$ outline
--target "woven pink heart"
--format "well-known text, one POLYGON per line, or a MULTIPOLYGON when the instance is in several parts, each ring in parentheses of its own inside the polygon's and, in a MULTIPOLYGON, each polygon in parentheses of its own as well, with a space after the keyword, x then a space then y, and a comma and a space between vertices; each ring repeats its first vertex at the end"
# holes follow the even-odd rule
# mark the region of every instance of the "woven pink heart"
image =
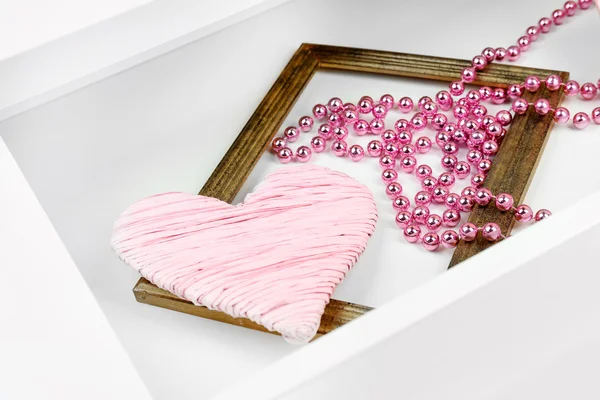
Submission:
POLYGON ((334 290, 364 250, 368 239, 374 230, 377 217, 376 206, 370 190, 347 175, 317 166, 284 167, 267 177, 240 205, 234 206, 213 198, 181 193, 167 193, 150 197, 131 205, 115 223, 111 244, 120 258, 154 284, 186 300, 237 317, 247 318, 281 334, 288 342, 305 343, 315 336, 325 307, 334 290))

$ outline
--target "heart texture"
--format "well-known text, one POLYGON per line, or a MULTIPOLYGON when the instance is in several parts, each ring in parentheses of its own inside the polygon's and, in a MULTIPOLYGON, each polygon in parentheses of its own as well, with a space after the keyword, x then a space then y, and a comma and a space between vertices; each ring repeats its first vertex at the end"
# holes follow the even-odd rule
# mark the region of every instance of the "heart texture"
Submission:
POLYGON ((183 193, 164 193, 141 200, 130 206, 115 223, 111 244, 121 259, 157 286, 193 303, 226 313, 237 318, 247 318, 281 334, 290 343, 307 343, 317 332, 324 309, 334 290, 363 252, 376 224, 377 210, 370 190, 349 176, 323 167, 304 165, 295 167, 284 167, 271 174, 246 197, 243 203, 234 206, 214 198, 183 193))

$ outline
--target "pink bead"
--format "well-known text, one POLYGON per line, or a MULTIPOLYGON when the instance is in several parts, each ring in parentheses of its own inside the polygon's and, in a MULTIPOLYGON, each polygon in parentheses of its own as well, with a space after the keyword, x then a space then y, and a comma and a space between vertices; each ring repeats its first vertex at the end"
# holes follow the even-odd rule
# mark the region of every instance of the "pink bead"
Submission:
POLYGON ((555 112, 554 117, 555 122, 560 123, 558 124, 563 124, 569 121, 570 117, 570 113, 567 108, 562 107, 558 107, 555 112))
POLYGON ((407 241, 411 243, 415 243, 419 240, 420 232, 421 234, 421 229, 416 225, 408 225, 404 230, 404 236, 407 241))
POLYGON ((408 155, 410 156, 405 156, 401 161, 401 168, 404 172, 408 173, 412 173, 415 170, 417 161, 416 161, 415 157, 408 155))
POLYGON ((399 101, 398 105, 401 112, 406 113, 407 113, 413 110, 414 104, 411 98, 409 97, 402 97, 399 101))
POLYGON ((458 151, 458 147, 455 143, 451 142, 445 143, 442 149, 445 154, 449 154, 452 155, 457 153, 458 151))
POLYGON ((536 100, 534 107, 536 111, 539 115, 545 115, 549 112, 551 107, 549 101, 546 99, 543 98, 536 100))
POLYGON ((456 156, 452 155, 446 155, 441 159, 441 164, 443 168, 449 171, 453 170, 458 161, 456 156))
POLYGON ((521 51, 526 51, 530 48, 531 42, 531 40, 529 36, 523 36, 518 39, 517 43, 521 51))
POLYGON ((406 156, 411 155, 415 153, 415 149, 413 145, 407 145, 409 144, 402 146, 399 151, 399 154, 403 155, 401 156, 406 156))
POLYGON ((463 212, 470 212, 475 204, 474 200, 472 196, 466 196, 464 195, 459 198, 458 203, 458 209, 463 212))
POLYGON ((431 191, 436 187, 438 183, 436 178, 429 176, 430 177, 426 177, 422 180, 421 185, 424 190, 431 191))
POLYGON ((467 154, 467 158, 468 162, 474 165, 478 165, 480 161, 481 161, 483 157, 482 153, 478 150, 472 149, 474 150, 470 150, 467 154))
POLYGON ((345 103, 343 106, 343 110, 354 111, 356 112, 357 111, 357 107, 354 104, 350 103, 345 103))
POLYGON ((458 194, 454 193, 450 193, 444 198, 444 203, 448 208, 453 209, 457 209, 459 205, 459 201, 460 197, 458 194))
POLYGON ((412 214, 406 211, 400 211, 396 216, 395 220, 396 224, 399 228, 404 229, 412 222, 412 214))
POLYGON ((427 125, 427 122, 425 118, 418 116, 414 116, 411 120, 411 126, 414 130, 419 131, 423 130, 427 125))
POLYGON ((512 120, 512 116, 509 111, 504 110, 500 110, 496 115, 496 121, 500 123, 503 126, 507 126, 511 124, 512 120))
POLYGON ((292 126, 288 126, 284 131, 283 134, 285 138, 288 142, 294 142, 299 138, 300 134, 300 132, 298 128, 292 126))
POLYGON ((468 242, 472 241, 476 238, 478 231, 477 227, 472 223, 465 223, 460 227, 459 232, 460 239, 461 239, 468 242))
POLYGON ((432 99, 428 96, 422 96, 417 103, 418 108, 422 111, 424 111, 424 107, 426 103, 431 102, 432 102, 432 99))
POLYGON ((383 119, 379 118, 376 118, 371 121, 369 125, 370 129, 373 134, 381 134, 385 128, 385 123, 383 119))
POLYGON ((392 157, 387 155, 383 155, 379 160, 380 167, 383 169, 391 169, 395 168, 396 163, 395 158, 392 157))
POLYGON ((503 61, 505 58, 507 54, 507 50, 504 48, 497 48, 495 52, 495 59, 498 61, 503 61))
POLYGON ((442 219, 439 215, 435 214, 430 214, 425 223, 426 227, 431 231, 435 232, 439 230, 441 228, 442 224, 442 219))
POLYGON ((362 136, 369 132, 369 124, 367 121, 363 120, 357 120, 353 125, 355 133, 359 136, 362 136))
POLYGON ((345 127, 341 126, 337 127, 332 128, 332 136, 334 140, 345 140, 348 136, 348 131, 345 127))
POLYGON ((419 138, 418 138, 416 142, 416 147, 415 145, 417 152, 418 152, 422 154, 427 153, 431 148, 432 144, 431 140, 428 137, 424 136, 419 138))
POLYGON ((381 142, 377 140, 372 140, 374 141, 369 142, 367 146, 367 150, 370 156, 375 157, 380 157, 383 151, 383 146, 381 142))
POLYGON ((455 164, 454 168, 454 172, 459 179, 463 179, 469 176, 470 172, 470 166, 467 162, 463 161, 460 161, 455 164))
POLYGON ((416 206, 427 206, 431 204, 432 200, 432 196, 430 192, 426 191, 421 191, 417 192, 414 198, 416 206))
POLYGON ((595 124, 600 124, 600 107, 596 107, 592 112, 592 120, 593 120, 595 124))
POLYGON ((476 131, 471 134, 469 139, 471 144, 476 145, 476 146, 481 145, 485 141, 486 135, 481 131, 476 131))
POLYGON ((461 217, 459 211, 452 209, 449 209, 445 210, 442 216, 444 226, 451 227, 457 226, 460 221, 461 217))
POLYGON ((452 248, 456 247, 459 241, 459 236, 457 232, 453 230, 447 230, 441 234, 441 241, 442 245, 446 248, 452 248))
POLYGON ((505 101, 507 96, 505 90, 501 88, 497 88, 493 90, 492 98, 492 102, 495 104, 503 104, 505 101))
POLYGON ((478 105, 471 109, 472 114, 477 117, 484 117, 487 115, 487 111, 488 112, 486 107, 482 105, 478 105))
POLYGON ((539 22, 539 26, 542 33, 547 33, 550 31, 552 24, 552 20, 548 18, 541 18, 539 22))
POLYGON ((555 91, 559 89, 560 89, 562 81, 560 77, 557 75, 552 74, 554 75, 549 75, 546 80, 546 87, 551 91, 555 91))
POLYGON ((432 116, 431 123, 434 129, 438 130, 443 128, 447 123, 448 121, 447 117, 444 114, 438 113, 432 116))
POLYGON ((329 101, 327 106, 329 110, 330 111, 334 113, 335 113, 342 110, 343 102, 340 98, 334 97, 329 100, 329 101))
POLYGON ((321 104, 318 104, 314 106, 312 110, 313 114, 316 119, 322 119, 326 117, 327 115, 327 107, 321 104))
POLYGON ((583 112, 578 112, 580 113, 575 114, 573 118, 573 122, 574 126, 578 129, 582 129, 586 128, 589 124, 590 122, 590 118, 587 114, 583 112))
POLYGON ((430 232, 424 235, 422 239, 422 243, 424 248, 429 251, 434 251, 438 249, 440 244, 440 239, 439 237, 436 233, 430 232))
POLYGON ((348 148, 347 144, 345 141, 341 140, 339 141, 334 141, 332 144, 332 151, 336 156, 341 157, 345 156, 347 154, 348 148))
POLYGON ((351 146, 348 152, 349 155, 352 161, 357 162, 363 159, 364 155, 364 150, 362 146, 356 144, 351 146))
POLYGON ((435 100, 436 102, 442 110, 446 111, 450 109, 452 107, 453 101, 452 97, 448 91, 441 91, 436 94, 435 100))
POLYGON ((578 0, 579 6, 582 10, 585 10, 591 7, 592 5, 592 0, 578 0))
POLYGON ((398 133, 397 138, 399 144, 409 144, 412 140, 412 133, 409 132, 411 131, 402 131, 398 133))
POLYGON ((449 88, 449 92, 454 96, 459 96, 463 94, 464 90, 464 84, 460 81, 455 81, 450 84, 449 88))
POLYGON ((516 61, 520 58, 521 52, 521 51, 520 47, 516 46, 511 46, 507 48, 507 53, 509 61, 516 61))
POLYGON ((479 89, 479 91, 481 96, 481 100, 487 100, 491 99, 492 95, 493 95, 492 90, 490 87, 484 86, 479 89))
POLYGON ((430 101, 426 103, 425 103, 423 107, 423 111, 426 116, 428 117, 432 116, 438 111, 438 107, 434 102, 430 101))
POLYGON ((572 1, 567 1, 564 5, 564 9, 568 17, 574 16, 576 13, 577 8, 578 6, 576 2, 572 1))
POLYGON ((274 138, 271 145, 271 149, 276 153, 278 153, 279 150, 286 147, 286 141, 285 139, 280 137, 275 137, 277 138, 274 138))
POLYGON ((472 107, 478 105, 481 99, 481 95, 478 90, 472 90, 467 93, 466 100, 468 105, 472 107))
POLYGON ((537 91, 540 87, 541 83, 540 79, 536 76, 530 76, 526 78, 524 85, 525 89, 531 92, 533 92, 537 91))
POLYGON ((491 48, 492 47, 488 47, 483 49, 482 54, 486 59, 488 63, 493 61, 495 58, 496 53, 495 49, 491 48))
POLYGON ((546 219, 552 215, 552 214, 549 210, 545 209, 540 209, 535 215, 535 221, 540 221, 546 219))
POLYGON ((561 9, 556 9, 552 14, 552 19, 554 24, 557 25, 561 25, 566 17, 566 15, 565 11, 561 9))
POLYGON ((530 26, 526 31, 527 36, 529 37, 532 42, 535 41, 536 41, 540 34, 539 28, 536 26, 530 26))
POLYGON ((461 195, 470 197, 474 197, 476 194, 478 190, 475 188, 470 186, 466 186, 461 192, 461 195))
POLYGON ((399 153, 399 149, 397 145, 394 143, 391 142, 384 144, 384 152, 385 154, 395 158, 398 154, 399 153))
POLYGON ((391 130, 387 129, 389 130, 385 130, 381 135, 381 138, 384 143, 397 142, 397 135, 395 131, 391 130))
POLYGON ((394 124, 394 128, 398 134, 399 133, 407 129, 410 127, 410 123, 405 119, 398 119, 394 124))
POLYGON ((514 84, 510 85, 507 92, 509 97, 515 99, 513 98, 518 98, 522 96, 523 92, 523 88, 521 85, 517 84, 514 84))
POLYGON ((333 129, 330 125, 326 124, 322 124, 318 129, 318 135, 323 138, 327 140, 333 137, 333 129))
POLYGON ((456 105, 458 106, 454 107, 453 113, 456 118, 458 119, 462 119, 467 117, 469 113, 469 111, 466 106, 456 105))
POLYGON ((447 188, 443 186, 439 185, 436 185, 432 191, 432 197, 433 201, 440 204, 444 203, 445 199, 449 192, 447 188))
POLYGON ((430 166, 426 165, 421 165, 417 168, 416 173, 417 177, 420 179, 424 179, 424 178, 429 176, 432 174, 432 170, 430 166))
POLYGON ((522 98, 518 98, 520 99, 515 100, 512 106, 513 111, 517 114, 525 114, 527 111, 529 106, 528 101, 522 98))
POLYGON ((393 201, 393 206, 394 210, 399 211, 407 211, 410 206, 410 200, 406 197, 401 195, 396 197, 393 201))
POLYGON ((461 76, 462 80, 467 83, 470 83, 474 81, 476 77, 476 72, 474 68, 464 68, 462 71, 461 76))
POLYGON ((482 206, 487 206, 491 201, 493 196, 490 190, 486 188, 480 188, 476 193, 474 197, 475 202, 479 205, 482 206))
POLYGON ((347 124, 353 124, 358 121, 358 115, 356 111, 351 109, 346 109, 343 114, 344 116, 344 118, 347 124))
POLYGON ((386 188, 386 192, 387 196, 391 199, 395 199, 397 196, 401 194, 403 189, 401 185, 399 183, 395 182, 390 182, 386 188))
POLYGON ((293 154, 292 150, 286 147, 281 149, 280 149, 277 154, 278 159, 281 163, 286 164, 293 160, 293 154))
POLYGON ((358 111, 363 114, 366 114, 371 112, 373 107, 373 100, 369 97, 364 96, 360 99, 357 105, 358 105, 358 111))
POLYGON ((505 193, 502 193, 497 196, 495 206, 501 211, 508 211, 513 207, 514 201, 513 197, 509 194, 505 193))
POLYGON ((448 172, 441 173, 438 179, 439 184, 447 188, 451 188, 453 186, 455 182, 455 178, 453 174, 448 172))
POLYGON ((329 125, 333 127, 341 126, 343 123, 344 122, 342 118, 339 114, 335 113, 331 113, 333 114, 328 115, 327 120, 329 125))
POLYGON ((414 221, 418 223, 425 223, 425 222, 428 217, 430 213, 430 210, 425 206, 418 206, 413 209, 413 211, 412 216, 414 221))
POLYGON ((485 158, 481 160, 477 167, 478 171, 481 173, 486 174, 490 170, 492 165, 492 161, 489 159, 485 158))
POLYGON ((523 204, 516 207, 515 214, 515 220, 522 223, 526 223, 532 220, 533 218, 533 213, 532 209, 528 206, 523 204))
POLYGON ((482 236, 489 241, 496 241, 502 236, 500 228, 496 223, 490 222, 484 225, 482 229, 482 236))
POLYGON ((382 172, 382 173, 381 177, 384 182, 389 183, 396 181, 398 175, 395 169, 387 169, 382 172))
POLYGON ((580 90, 580 86, 577 82, 573 80, 570 80, 566 82, 564 91, 567 96, 573 96, 578 94, 580 90))
POLYGON ((386 115, 388 111, 388 109, 386 105, 382 104, 376 104, 373 108, 372 113, 375 118, 384 118, 386 115))
POLYGON ((478 174, 473 175, 471 179, 471 184, 476 187, 479 187, 483 185, 485 181, 485 175, 481 173, 476 173, 478 174))
POLYGON ((316 136, 318 137, 313 137, 311 141, 311 146, 314 151, 318 153, 319 153, 325 150, 326 146, 326 142, 322 137, 316 136))
POLYGON ((307 146, 301 146, 297 149, 296 153, 296 157, 298 161, 303 162, 303 163, 308 161, 311 159, 312 153, 311 149, 307 146))
POLYGON ((472 60, 472 66, 476 71, 480 71, 484 69, 487 65, 487 60, 484 56, 480 55, 477 55, 479 56, 475 56, 472 60))
POLYGON ((483 155, 484 154, 488 156, 492 156, 494 155, 498 152, 499 148, 499 147, 498 143, 492 140, 487 140, 483 143, 482 148, 483 155))
POLYGON ((388 94, 385 94, 381 96, 380 100, 380 104, 383 104, 387 109, 388 110, 392 109, 394 105, 394 99, 392 95, 388 94))
POLYGON ((586 100, 591 100, 595 98, 597 94, 598 90, 594 84, 592 83, 585 83, 585 84, 581 86, 580 93, 582 97, 586 100))
POLYGON ((303 132, 309 132, 312 128, 314 124, 314 119, 308 116, 304 116, 299 119, 298 124, 300 126, 300 130, 303 132))

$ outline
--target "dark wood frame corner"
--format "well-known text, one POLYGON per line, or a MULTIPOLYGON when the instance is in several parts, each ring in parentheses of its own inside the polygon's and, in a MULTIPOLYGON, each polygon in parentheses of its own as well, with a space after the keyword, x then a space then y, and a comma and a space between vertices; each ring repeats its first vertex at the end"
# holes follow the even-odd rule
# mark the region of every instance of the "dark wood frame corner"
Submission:
MULTIPOLYGON (((315 72, 321 69, 361 72, 444 81, 456 80, 462 69, 470 65, 470 61, 382 51, 312 44, 302 44, 286 66, 199 193, 229 202, 233 200, 315 72)), ((513 194, 516 203, 520 202, 530 182, 553 124, 552 115, 540 116, 530 109, 526 114, 516 116, 496 156, 485 183, 494 193, 507 192, 513 194)), ((233 318, 223 313, 191 304, 141 278, 134 288, 135 297, 140 302, 244 327, 267 332, 265 328, 249 320, 233 318)), ((528 75, 544 76, 557 73, 565 82, 570 75, 566 72, 545 70, 502 64, 493 64, 478 74, 478 79, 474 84, 495 87, 506 87, 510 84, 524 81, 528 75)), ((325 334, 369 311, 370 307, 354 304, 332 299, 325 310, 318 333, 325 334)), ((500 212, 493 207, 481 208, 476 206, 468 220, 478 225, 491 220, 497 221, 507 235, 512 228, 513 219, 510 214, 500 212)), ((461 242, 455 251, 451 263, 451 267, 492 245, 483 239, 468 243, 461 242)), ((563 89, 554 92, 544 89, 534 94, 547 98, 555 109, 563 99, 563 89)), ((523 96, 530 101, 534 99, 533 93, 527 93, 523 96)))

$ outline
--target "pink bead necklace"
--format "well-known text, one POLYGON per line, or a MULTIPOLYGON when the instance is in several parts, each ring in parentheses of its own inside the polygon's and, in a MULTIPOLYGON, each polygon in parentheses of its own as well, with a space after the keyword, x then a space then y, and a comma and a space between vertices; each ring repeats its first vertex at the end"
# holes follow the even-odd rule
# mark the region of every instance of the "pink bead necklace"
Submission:
MULTIPOLYGON (((516 44, 507 48, 486 48, 472 60, 472 66, 461 71, 461 79, 451 83, 448 90, 438 92, 434 100, 427 96, 420 98, 416 104, 407 96, 395 101, 393 95, 385 94, 376 102, 370 96, 363 96, 356 104, 346 103, 334 96, 326 105, 318 104, 311 109, 314 117, 304 116, 299 119, 298 125, 285 128, 282 136, 274 139, 271 147, 282 164, 292 161, 308 162, 313 154, 325 151, 330 140, 330 150, 338 157, 348 157, 355 162, 362 161, 366 150, 359 144, 348 146, 349 125, 359 137, 367 134, 380 135, 380 139, 369 141, 366 151, 371 157, 377 157, 383 171, 381 177, 396 214, 395 223, 403 230, 405 239, 412 243, 421 243, 426 250, 434 251, 442 245, 447 248, 455 248, 460 240, 473 242, 479 233, 490 242, 505 239, 497 223, 489 222, 480 227, 470 223, 464 223, 457 229, 447 229, 438 234, 442 228, 454 228, 461 223, 461 213, 469 213, 476 203, 481 206, 492 204, 501 211, 512 213, 516 221, 523 223, 545 220, 552 213, 542 208, 535 213, 526 203, 515 207, 513 197, 507 193, 494 194, 488 189, 482 187, 495 155, 513 119, 513 114, 523 114, 532 106, 539 115, 553 114, 555 122, 563 125, 571 119, 571 112, 563 106, 553 109, 547 99, 541 98, 531 103, 521 97, 525 91, 537 92, 543 85, 552 92, 563 88, 567 96, 578 96, 587 101, 597 98, 600 82, 580 84, 575 81, 562 82, 559 76, 553 75, 543 78, 531 75, 523 82, 510 85, 508 89, 483 87, 469 91, 463 97, 465 85, 474 82, 478 73, 495 61, 515 61, 543 34, 550 32, 552 25, 560 26, 567 17, 573 17, 578 9, 587 10, 592 6, 592 0, 566 1, 562 9, 554 10, 551 18, 541 18, 537 26, 530 26, 516 44), (434 143, 426 136, 414 137, 428 126, 436 131, 435 142, 442 152, 441 165, 445 171, 436 178, 431 167, 427 165, 418 165, 416 155, 430 152, 434 143), (414 208, 410 199, 403 194, 403 187, 398 181, 399 171, 417 176, 422 188, 414 197, 414 208), (302 132, 311 132, 315 119, 323 121, 308 146, 299 146, 294 154, 288 144, 295 142, 302 132), (392 129, 386 129, 384 117, 394 108, 405 114, 418 110, 410 119, 397 119, 392 129), (512 101, 511 107, 500 111, 494 116, 488 114, 484 101, 500 104, 512 101), (471 185, 462 190, 460 194, 451 192, 456 180, 470 178, 471 185), (431 204, 440 204, 446 209, 440 215, 430 212, 431 204), (467 147, 466 160, 456 158, 460 147, 467 147), (372 115, 370 122, 365 119, 368 114, 372 115)), ((573 116, 572 123, 578 129, 585 129, 591 123, 600 124, 600 106, 590 113, 578 112, 573 116)))

